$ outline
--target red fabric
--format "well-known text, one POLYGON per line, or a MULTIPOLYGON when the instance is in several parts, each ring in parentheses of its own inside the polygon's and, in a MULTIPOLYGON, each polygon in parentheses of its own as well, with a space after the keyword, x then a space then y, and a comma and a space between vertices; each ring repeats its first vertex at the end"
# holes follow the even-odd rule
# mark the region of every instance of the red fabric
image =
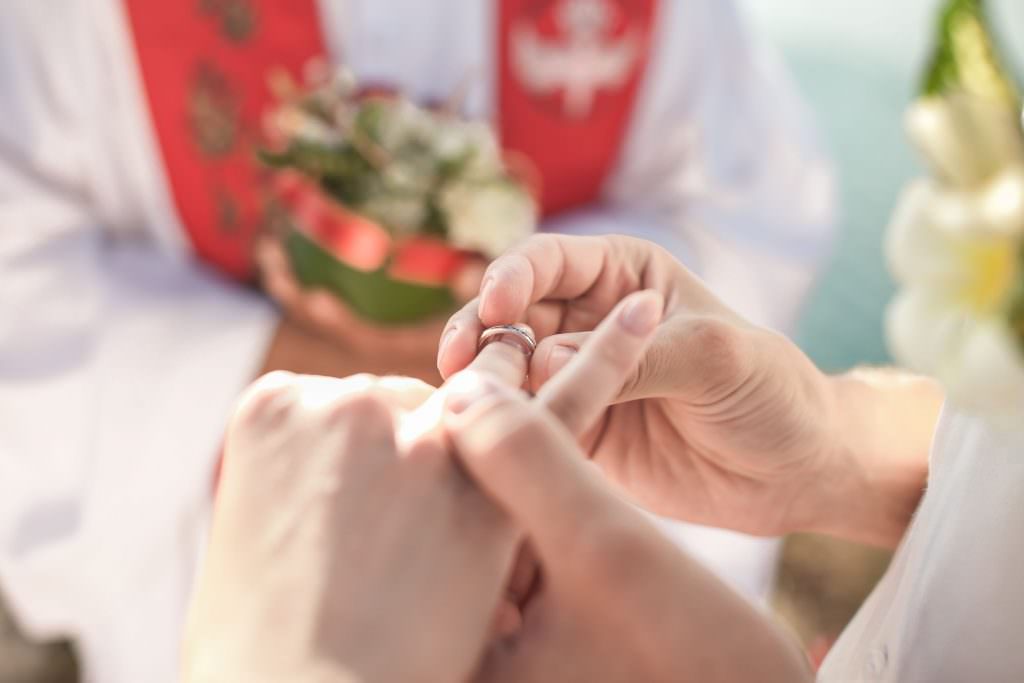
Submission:
MULTIPOLYGON (((184 2, 124 1, 136 45, 138 62, 167 177, 180 218, 200 259, 243 281, 255 275, 251 244, 261 225, 267 171, 261 169, 252 152, 260 140, 261 117, 273 102, 268 86, 269 73, 281 67, 298 80, 304 63, 326 54, 315 0, 188 0, 184 2)), ((499 4, 498 48, 498 115, 500 136, 510 158, 527 158, 534 170, 545 215, 593 202, 618 158, 647 61, 656 10, 656 0, 609 0, 597 4, 612 10, 597 42, 612 49, 627 39, 635 41, 638 53, 624 78, 590 88, 589 105, 583 114, 567 112, 567 92, 558 79, 541 90, 524 80, 515 58, 516 34, 527 30, 556 54, 575 44, 564 18, 568 0, 493 0, 499 4)), ((423 260, 429 252, 414 248, 415 260, 403 255, 398 272, 416 271, 424 279, 423 260)), ((447 255, 443 271, 454 262, 454 255, 447 255)), ((549 59, 544 68, 559 72, 549 59)), ((352 237, 354 225, 342 232, 352 237)))
MULTIPOLYGON (((588 89, 586 110, 573 112, 566 87, 569 71, 560 67, 559 60, 587 39, 581 32, 573 34, 566 19, 569 0, 499 0, 499 127, 503 146, 532 160, 541 179, 541 202, 544 213, 549 214, 583 205, 598 199, 603 183, 616 163, 628 126, 636 97, 648 60, 657 4, 654 0, 609 0, 595 5, 608 9, 607 22, 596 35, 602 59, 628 41, 635 45, 635 55, 624 75, 588 89), (539 39, 549 52, 536 79, 523 73, 522 57, 523 34, 539 39)), ((574 67, 592 73, 596 62, 575 60, 574 67)))
POLYGON ((200 259, 243 281, 254 276, 252 244, 261 222, 263 207, 263 185, 267 175, 253 155, 260 138, 261 118, 273 101, 267 85, 272 69, 283 68, 299 81, 302 67, 311 58, 326 55, 315 0, 188 0, 178 1, 124 0, 154 128, 179 216, 200 259))

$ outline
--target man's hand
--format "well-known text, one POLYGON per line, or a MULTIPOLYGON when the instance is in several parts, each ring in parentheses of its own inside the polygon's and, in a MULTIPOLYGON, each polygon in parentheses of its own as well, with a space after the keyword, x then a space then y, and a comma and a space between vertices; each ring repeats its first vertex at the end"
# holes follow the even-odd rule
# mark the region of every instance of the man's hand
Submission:
POLYGON ((191 612, 186 640, 184 680, 193 683, 232 681, 461 681, 470 677, 486 641, 516 547, 517 535, 504 513, 476 489, 456 465, 436 430, 407 430, 402 422, 432 394, 432 389, 414 380, 359 376, 343 380, 276 373, 261 379, 247 394, 230 427, 208 555, 191 612))
MULTIPOLYGON (((881 422, 872 406, 880 404, 878 391, 851 388, 849 379, 833 380, 820 373, 796 346, 782 336, 747 323, 718 300, 667 252, 645 241, 621 237, 574 237, 543 235, 530 240, 492 263, 485 275, 480 296, 452 318, 442 338, 437 364, 446 378, 471 360, 476 338, 484 326, 523 321, 534 327, 540 341, 530 367, 531 387, 540 393, 563 382, 559 371, 576 356, 603 352, 589 341, 595 326, 624 296, 647 288, 660 292, 666 303, 664 319, 637 370, 614 388, 616 395, 587 431, 583 443, 594 461, 636 500, 652 511, 679 518, 769 536, 800 529, 829 531, 883 544, 897 541, 923 486, 928 444, 941 394, 913 382, 902 388, 906 401, 888 400, 889 407, 917 405, 918 419, 900 422, 898 410, 881 422), (898 473, 876 468, 891 463, 906 463, 898 473), (885 442, 893 445, 887 454, 872 449, 885 442)), ((552 411, 571 424, 581 424, 579 404, 596 381, 560 393, 552 411)))

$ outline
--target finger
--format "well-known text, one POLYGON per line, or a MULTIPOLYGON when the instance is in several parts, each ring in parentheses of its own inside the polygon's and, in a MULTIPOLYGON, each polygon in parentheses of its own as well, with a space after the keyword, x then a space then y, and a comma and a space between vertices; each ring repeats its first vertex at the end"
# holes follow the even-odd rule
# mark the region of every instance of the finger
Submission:
POLYGON ((538 402, 549 410, 576 436, 581 436, 619 395, 625 382, 633 375, 661 320, 664 304, 663 297, 652 289, 631 295, 618 304, 609 315, 587 339, 582 348, 569 359, 563 369, 542 386, 537 395, 538 402))
POLYGON ((329 448, 332 458, 312 457, 317 453, 325 452, 322 444, 359 438, 381 447, 372 449, 384 453, 393 441, 393 412, 391 404, 377 391, 377 378, 369 375, 358 375, 343 379, 275 372, 263 377, 245 392, 228 427, 220 490, 230 490, 239 470, 243 479, 291 481, 305 480, 304 468, 295 466, 308 456, 314 461, 308 469, 330 468, 336 457, 345 452, 344 448, 329 448), (295 457, 279 458, 285 452, 295 457))
POLYGON ((473 299, 467 303, 450 318, 442 333, 438 348, 437 366, 442 378, 446 380, 453 375, 467 367, 476 355, 479 337, 483 329, 478 316, 478 299, 473 299))
POLYGON ((263 286, 270 296, 286 310, 294 309, 302 294, 302 288, 289 272, 278 270, 264 270, 263 275, 263 286))
POLYGON ((580 539, 585 526, 599 522, 619 508, 616 500, 604 487, 596 470, 587 463, 571 435, 548 414, 512 390, 492 381, 479 383, 475 396, 461 412, 445 413, 444 424, 457 454, 467 471, 485 493, 501 505, 533 541, 545 567, 549 569, 561 562, 580 539))
POLYGON ((535 236, 501 256, 488 267, 481 290, 480 303, 480 318, 486 326, 521 321, 529 305, 545 299, 571 299, 579 297, 593 287, 604 269, 608 258, 610 239, 597 237, 575 237, 548 234, 535 236))
POLYGON ((471 372, 494 378, 506 386, 513 387, 520 387, 524 384, 529 360, 527 354, 522 347, 510 341, 506 341, 500 338, 481 349, 475 358, 467 368, 467 372, 471 372))
POLYGON ((259 240, 257 247, 257 260, 261 270, 264 274, 271 273, 277 273, 290 270, 285 252, 277 240, 270 237, 264 237, 259 240))
POLYGON ((376 386, 379 392, 399 409, 405 411, 412 411, 418 408, 430 398, 436 390, 433 386, 421 380, 409 377, 387 376, 379 378, 376 386))
POLYGON ((540 389, 546 383, 567 365, 570 360, 578 353, 592 333, 588 332, 577 332, 573 333, 556 334, 545 338, 540 341, 531 359, 528 376, 531 393, 536 394, 540 389))
MULTIPOLYGON (((473 300, 467 304, 449 320, 442 334, 438 350, 438 369, 444 379, 466 368, 476 355, 478 341, 483 329, 478 313, 478 300, 473 300)), ((564 302, 542 301, 530 306, 524 317, 516 322, 524 322, 532 328, 538 340, 560 331, 565 312, 564 302)))
POLYGON ((535 589, 539 576, 539 567, 536 552, 527 538, 520 546, 512 572, 510 576, 506 593, 508 599, 515 605, 521 608, 529 601, 535 589))

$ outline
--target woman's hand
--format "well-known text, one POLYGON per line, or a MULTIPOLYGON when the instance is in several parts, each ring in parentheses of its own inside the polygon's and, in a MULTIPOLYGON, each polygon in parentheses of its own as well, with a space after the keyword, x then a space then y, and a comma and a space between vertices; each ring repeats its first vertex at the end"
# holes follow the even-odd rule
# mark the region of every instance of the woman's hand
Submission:
MULTIPOLYGON (((529 589, 520 630, 489 647, 477 679, 480 683, 686 681, 753 681, 789 683, 812 680, 810 669, 795 643, 790 641, 760 613, 677 548, 637 510, 615 496, 585 460, 573 436, 547 408, 558 398, 552 391, 534 401, 486 381, 460 398, 461 412, 447 416, 446 425, 460 459, 476 483, 498 502, 526 533, 535 550, 540 576, 529 589)), ((603 410, 599 396, 580 405, 583 416, 603 410)), ((593 368, 580 367, 573 381, 585 380, 593 368)))
MULTIPOLYGON (((339 346, 362 365, 361 371, 380 372, 396 372, 391 365, 400 359, 403 374, 414 374, 419 377, 432 374, 437 343, 444 325, 443 318, 410 325, 381 327, 363 319, 335 296, 323 289, 304 289, 296 279, 282 246, 276 238, 264 237, 258 247, 258 259, 265 290, 282 308, 288 317, 315 333, 339 346)), ((485 265, 476 259, 463 269, 452 285, 456 298, 463 302, 474 296, 478 288, 485 265)))
POLYGON ((191 611, 186 638, 183 680, 193 683, 229 681, 307 681, 314 683, 389 681, 460 681, 469 678, 486 643, 514 554, 518 535, 504 513, 478 490, 458 468, 437 430, 403 438, 403 422, 434 390, 414 380, 360 376, 342 380, 275 373, 261 379, 246 395, 229 429, 208 554, 191 611))
MULTIPOLYGON (((594 327, 622 297, 644 288, 660 292, 666 303, 664 318, 639 368, 619 385, 613 402, 589 427, 583 442, 595 462, 636 500, 653 511, 678 518, 758 534, 779 534, 802 528, 835 531, 846 523, 843 516, 891 514, 906 522, 917 501, 885 501, 886 493, 871 489, 881 480, 853 443, 863 436, 853 432, 876 427, 863 418, 872 399, 869 391, 858 392, 821 374, 794 344, 774 332, 752 326, 722 304, 667 252, 648 242, 624 237, 569 237, 542 234, 490 264, 479 297, 452 318, 442 338, 437 364, 445 378, 470 361, 482 326, 527 321, 541 339, 529 369, 532 388, 561 383, 560 369, 575 356, 602 353, 601 346, 587 343, 594 327)), ((915 429, 913 439, 901 439, 917 459, 901 484, 909 492, 920 491, 927 440, 917 437, 928 429, 915 429)), ((565 393, 552 410, 571 425, 582 424, 578 404, 595 384, 591 381, 565 393)), ((902 533, 902 524, 872 519, 866 532, 847 534, 888 544, 902 533)))

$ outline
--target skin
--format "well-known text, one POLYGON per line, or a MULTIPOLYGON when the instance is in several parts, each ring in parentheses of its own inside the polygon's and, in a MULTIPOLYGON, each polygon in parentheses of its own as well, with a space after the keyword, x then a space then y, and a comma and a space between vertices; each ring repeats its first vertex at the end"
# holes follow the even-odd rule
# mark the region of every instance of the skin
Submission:
POLYGON ((927 450, 941 395, 933 384, 889 373, 859 373, 826 378, 791 344, 736 317, 665 253, 635 239, 539 237, 491 266, 479 298, 451 321, 438 358, 445 375, 476 359, 437 393, 405 380, 299 378, 278 374, 258 385, 233 423, 209 556, 191 616, 186 651, 186 681, 243 680, 354 681, 422 680, 565 681, 811 681, 805 658, 776 627, 664 539, 609 483, 656 509, 757 533, 815 529, 890 545, 900 537, 923 487, 927 450), (497 343, 474 357, 479 325, 525 320, 544 338, 528 369, 533 399, 516 390, 527 364, 518 351, 497 343), (553 349, 560 345, 575 349, 555 364, 553 349), (429 427, 408 431, 412 415, 429 427), (586 464, 589 455, 609 477, 586 464))
POLYGON ((808 665, 796 646, 776 626, 667 540, 638 510, 615 495, 577 446, 578 433, 599 416, 652 343, 664 303, 656 292, 645 291, 617 306, 597 329, 585 349, 562 370, 559 381, 542 385, 533 401, 495 381, 467 381, 465 374, 451 384, 445 423, 457 456, 479 487, 498 502, 531 541, 536 574, 532 590, 522 605, 522 628, 488 647, 477 681, 764 681, 792 682, 812 679, 808 665))
POLYGON ((246 394, 229 430, 208 555, 189 617, 183 669, 184 681, 306 681, 317 682, 466 680, 472 672, 491 627, 519 536, 505 514, 466 478, 436 431, 402 439, 402 422, 432 391, 416 381, 357 376, 343 380, 276 373, 264 377, 246 394), (451 595, 459 595, 474 609, 451 609, 451 595))
POLYGON ((832 378, 821 373, 792 342, 774 332, 753 326, 728 309, 667 252, 645 241, 622 237, 577 237, 540 234, 490 264, 479 295, 448 322, 437 359, 441 374, 448 378, 472 359, 474 341, 484 326, 526 320, 541 338, 528 374, 534 391, 562 381, 559 371, 573 356, 601 354, 600 347, 588 343, 595 326, 621 298, 639 290, 656 290, 666 301, 664 317, 643 359, 619 386, 618 394, 591 423, 580 417, 576 406, 585 392, 565 392, 553 411, 583 434, 584 449, 614 484, 646 508, 671 517, 767 536, 802 530, 821 531, 879 545, 897 544, 921 496, 927 470, 927 452, 943 394, 934 383, 888 373, 858 373, 832 378))
POLYGON ((447 419, 458 456, 480 487, 499 503, 532 540, 540 567, 536 590, 524 609, 522 629, 489 647, 476 680, 482 682, 601 681, 605 682, 750 681, 794 683, 813 680, 809 666, 797 647, 776 626, 681 551, 634 508, 616 496, 580 452, 572 433, 539 403, 495 386, 477 395, 465 413, 447 419))

